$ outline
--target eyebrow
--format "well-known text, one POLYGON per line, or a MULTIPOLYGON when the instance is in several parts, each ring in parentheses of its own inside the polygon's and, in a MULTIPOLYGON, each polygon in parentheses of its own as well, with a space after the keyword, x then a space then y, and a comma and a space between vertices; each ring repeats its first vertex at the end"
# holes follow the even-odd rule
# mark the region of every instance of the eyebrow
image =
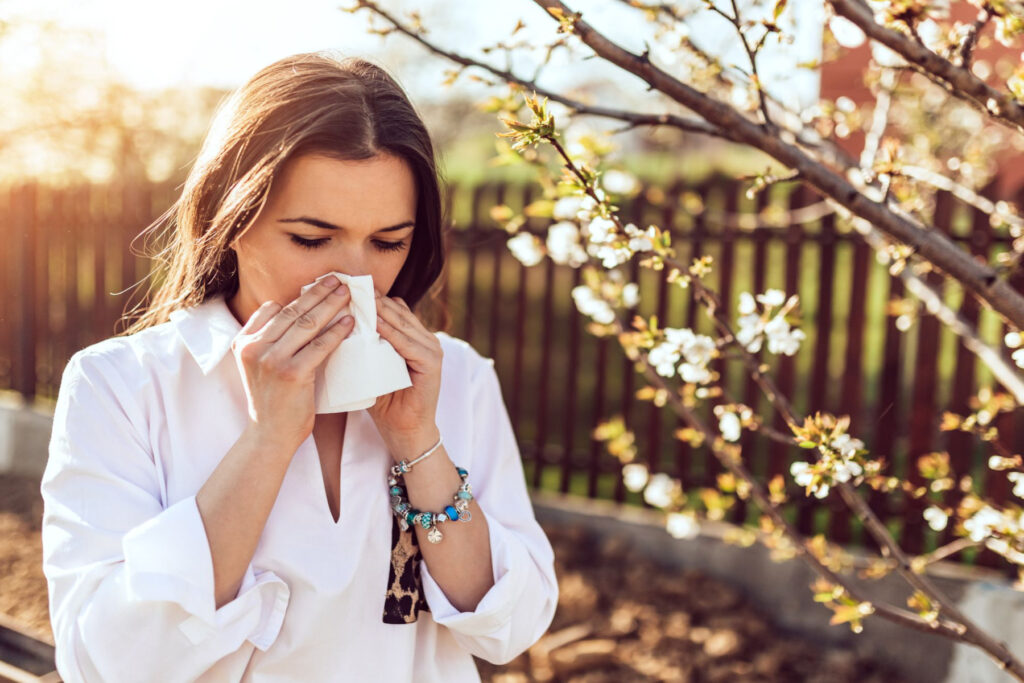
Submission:
MULTIPOLYGON (((343 228, 328 222, 314 218, 303 216, 296 218, 279 219, 278 222, 289 223, 305 223, 325 229, 336 230, 342 230, 343 228)), ((414 221, 405 221, 398 224, 380 229, 374 232, 387 232, 400 230, 409 227, 415 227, 414 221)))

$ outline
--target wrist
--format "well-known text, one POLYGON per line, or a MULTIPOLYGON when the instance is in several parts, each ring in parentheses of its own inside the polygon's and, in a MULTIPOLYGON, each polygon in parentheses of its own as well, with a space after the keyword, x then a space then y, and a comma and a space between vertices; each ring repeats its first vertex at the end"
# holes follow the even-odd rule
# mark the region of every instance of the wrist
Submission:
POLYGON ((436 444, 441 437, 440 431, 435 424, 429 427, 413 432, 395 435, 390 435, 384 439, 395 463, 405 460, 412 460, 428 450, 436 444))

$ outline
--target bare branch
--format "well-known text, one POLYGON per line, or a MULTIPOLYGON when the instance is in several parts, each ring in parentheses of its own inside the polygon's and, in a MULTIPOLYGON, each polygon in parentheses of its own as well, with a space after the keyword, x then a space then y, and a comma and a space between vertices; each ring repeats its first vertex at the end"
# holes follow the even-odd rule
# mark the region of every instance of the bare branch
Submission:
POLYGON ((978 37, 982 29, 990 20, 992 16, 986 8, 982 8, 979 12, 975 21, 971 26, 958 52, 959 60, 959 66, 969 69, 973 50, 977 42, 978 37))
POLYGON ((970 291, 1018 329, 1024 329, 1024 296, 1006 282, 989 266, 978 262, 939 232, 926 229, 915 222, 892 202, 878 203, 861 192, 846 179, 831 171, 797 148, 747 118, 730 106, 707 96, 611 41, 594 29, 558 0, 534 0, 540 7, 572 17, 572 30, 602 58, 626 71, 642 78, 652 86, 720 127, 730 130, 744 142, 764 151, 790 168, 797 170, 820 191, 879 228, 893 238, 908 245, 937 268, 957 279, 970 291))
POLYGON ((974 75, 968 68, 955 65, 918 42, 910 39, 903 33, 878 24, 871 9, 861 0, 829 0, 836 12, 858 26, 868 36, 896 52, 925 75, 946 88, 952 94, 959 98, 972 103, 995 119, 1024 133, 1024 107, 1009 94, 995 89, 974 75))
POLYGON ((513 83, 572 109, 577 113, 615 119, 628 122, 631 127, 668 125, 688 132, 722 138, 738 142, 727 130, 698 119, 670 114, 644 114, 618 109, 586 104, 540 86, 535 81, 520 77, 508 70, 499 69, 479 60, 444 49, 430 42, 413 29, 406 26, 370 0, 356 0, 358 9, 368 9, 392 23, 395 30, 415 40, 430 51, 466 67, 474 66, 485 70, 509 83, 513 83))

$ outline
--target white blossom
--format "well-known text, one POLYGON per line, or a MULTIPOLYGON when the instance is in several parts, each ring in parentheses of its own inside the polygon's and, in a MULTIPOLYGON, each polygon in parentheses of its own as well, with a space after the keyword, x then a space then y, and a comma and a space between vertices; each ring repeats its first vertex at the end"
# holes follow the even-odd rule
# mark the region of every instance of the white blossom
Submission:
POLYGON ((964 522, 963 526, 967 530, 972 541, 979 542, 989 535, 990 530, 1003 522, 1003 517, 997 510, 986 504, 970 518, 964 522))
POLYGON ((813 474, 810 470, 810 464, 805 461, 796 461, 791 464, 790 471, 791 474, 798 485, 806 487, 810 484, 813 478, 813 474))
POLYGON ((740 295, 738 310, 741 315, 749 315, 756 312, 756 303, 754 297, 748 292, 742 292, 740 295))
POLYGON ((764 331, 768 338, 768 352, 776 354, 794 355, 799 349, 799 342, 805 338, 805 333, 798 329, 791 329, 788 323, 783 316, 777 315, 764 326, 764 331))
POLYGON ((639 302, 639 288, 637 283, 627 283, 622 290, 622 301, 624 306, 630 308, 637 306, 639 302))
POLYGON ((680 355, 679 348, 670 342, 666 341, 652 348, 648 354, 648 361, 655 366, 656 372, 663 377, 671 377, 675 375, 675 365, 680 359, 680 355))
POLYGON ((638 492, 643 490, 648 481, 649 475, 648 469, 646 465, 639 463, 630 463, 623 466, 622 472, 625 488, 633 492, 638 492))
POLYGON ((595 320, 596 322, 604 324, 609 324, 613 322, 615 318, 614 311, 608 303, 599 297, 586 285, 580 285, 572 289, 571 294, 576 305, 579 311, 595 320))
POLYGON ((753 314, 743 315, 739 320, 739 329, 736 334, 736 339, 738 343, 750 352, 755 353, 761 349, 762 340, 763 322, 759 315, 753 314))
POLYGON ((719 420, 719 428, 725 441, 735 442, 739 440, 741 435, 741 422, 738 415, 734 412, 724 411, 719 420))
POLYGON ((556 220, 576 220, 577 214, 581 209, 583 197, 576 195, 572 195, 560 198, 554 203, 552 217, 556 220))
POLYGON ((576 268, 586 262, 588 256, 580 243, 579 229, 574 223, 567 221, 561 221, 551 225, 548 230, 546 245, 549 256, 558 264, 567 265, 576 268))
POLYGON ((947 526, 948 516, 944 511, 936 506, 932 505, 923 511, 923 516, 933 530, 937 531, 941 531, 947 526))
POLYGON ((605 243, 611 241, 615 236, 616 226, 615 222, 610 219, 599 216, 594 218, 588 223, 586 231, 590 241, 597 243, 605 243))
POLYGON ((852 438, 847 432, 839 435, 830 442, 830 446, 844 456, 848 458, 854 456, 856 451, 863 448, 864 444, 861 440, 852 438))
MULTIPOLYGON (((575 217, 582 223, 590 221, 593 216, 594 212, 599 203, 591 196, 588 194, 582 197, 575 217)), ((598 189, 597 193, 599 197, 603 197, 603 192, 598 189)))
POLYGON ((822 499, 826 497, 829 491, 830 487, 827 483, 820 483, 818 487, 814 492, 815 498, 822 499))
POLYGON ((635 177, 627 172, 615 169, 609 169, 602 174, 601 181, 603 186, 610 192, 617 194, 628 195, 634 193, 639 187, 639 183, 635 177))
POLYGON ((1014 351, 1011 356, 1015 363, 1019 367, 1024 368, 1024 348, 1014 351))
POLYGON ((702 365, 708 363, 712 358, 717 347, 714 341, 711 337, 704 335, 692 335, 692 338, 688 344, 684 344, 682 350, 688 362, 702 365))
POLYGON ((680 376, 684 382, 690 383, 701 384, 709 382, 712 378, 710 371, 705 367, 686 362, 680 365, 679 368, 680 376))
POLYGON ((677 328, 667 327, 662 329, 666 337, 666 341, 682 349, 685 346, 693 342, 695 335, 689 328, 677 328))
POLYGON ((838 462, 834 468, 834 478, 840 482, 847 482, 853 477, 859 476, 863 473, 863 469, 860 464, 853 460, 838 462))
POLYGON ((627 261, 632 257, 632 253, 628 248, 622 247, 614 247, 608 244, 596 244, 592 242, 587 245, 586 250, 588 254, 602 260, 603 267, 608 268, 613 268, 627 261))
POLYGON ((785 293, 781 290, 777 289, 769 289, 762 294, 761 294, 756 297, 758 301, 767 306, 780 306, 785 303, 786 297, 785 293))
POLYGON ((1011 331, 1005 335, 1004 340, 1005 344, 1010 348, 1017 348, 1021 346, 1024 340, 1019 332, 1011 331))
POLYGON ((517 259, 526 266, 532 266, 537 264, 543 259, 544 253, 542 249, 542 244, 538 238, 530 233, 526 232, 519 232, 507 241, 507 245, 517 259))
POLYGON ((652 506, 661 508, 669 506, 672 502, 672 493, 675 483, 671 477, 664 473, 657 473, 650 478, 644 491, 643 496, 645 501, 652 506))
POLYGON ((688 513, 674 512, 668 514, 666 522, 666 531, 675 538, 682 539, 694 538, 698 536, 699 532, 699 524, 693 515, 688 513))
POLYGON ((1018 497, 1024 499, 1024 473, 1018 472, 1010 472, 1006 474, 1009 481, 1014 482, 1013 494, 1018 497))
POLYGON ((676 371, 673 366, 684 356, 686 361, 678 367, 678 371, 684 382, 701 384, 709 382, 712 377, 711 373, 705 366, 713 356, 716 349, 715 340, 705 335, 697 335, 687 328, 674 328, 668 327, 663 329, 665 340, 649 352, 648 359, 655 366, 658 373, 666 377, 672 377, 676 371))
POLYGON ((634 251, 648 251, 653 249, 653 243, 646 237, 635 237, 630 239, 628 244, 630 249, 634 251))

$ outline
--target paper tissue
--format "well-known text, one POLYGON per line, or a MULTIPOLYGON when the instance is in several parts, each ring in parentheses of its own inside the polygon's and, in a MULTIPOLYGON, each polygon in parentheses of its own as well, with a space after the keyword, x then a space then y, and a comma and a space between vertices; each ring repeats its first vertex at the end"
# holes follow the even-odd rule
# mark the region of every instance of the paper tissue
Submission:
MULTIPOLYGON (((317 370, 315 381, 316 413, 347 412, 366 408, 375 404, 376 397, 409 387, 412 383, 405 360, 386 339, 381 338, 376 328, 377 310, 372 275, 354 276, 334 271, 335 275, 350 289, 350 302, 328 324, 333 323, 345 315, 352 314, 355 327, 317 370)), ((317 283, 302 286, 303 293, 317 283)))

